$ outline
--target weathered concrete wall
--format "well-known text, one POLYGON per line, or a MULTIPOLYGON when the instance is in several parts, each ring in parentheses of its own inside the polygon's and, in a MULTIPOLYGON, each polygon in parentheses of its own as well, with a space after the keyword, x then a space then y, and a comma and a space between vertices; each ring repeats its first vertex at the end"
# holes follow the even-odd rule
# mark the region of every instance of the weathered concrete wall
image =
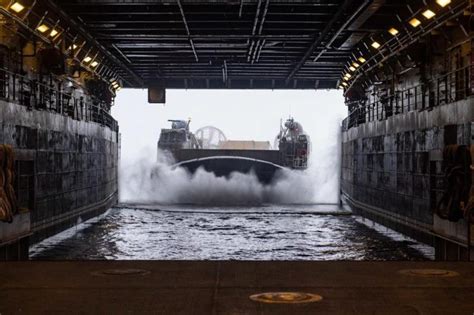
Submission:
POLYGON ((74 120, 66 116, 45 111, 29 110, 23 106, 0 101, 0 143, 13 145, 17 158, 19 177, 18 175, 17 189, 21 205, 30 209, 32 235, 29 242, 35 242, 106 210, 117 201, 118 133, 96 123, 92 122, 74 120))
POLYGON ((429 242, 429 236, 433 231, 433 208, 437 203, 441 195, 442 179, 442 150, 446 144, 474 144, 474 98, 469 99, 423 111, 414 111, 390 117, 385 120, 366 123, 343 132, 342 149, 342 189, 344 194, 354 205, 385 224, 429 242), (422 232, 417 236, 415 231, 422 232))

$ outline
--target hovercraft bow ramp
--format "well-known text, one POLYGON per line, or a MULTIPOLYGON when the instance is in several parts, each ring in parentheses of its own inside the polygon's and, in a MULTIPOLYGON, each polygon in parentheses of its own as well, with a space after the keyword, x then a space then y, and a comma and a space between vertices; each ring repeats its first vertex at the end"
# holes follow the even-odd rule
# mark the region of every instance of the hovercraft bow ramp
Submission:
POLYGON ((271 183, 275 176, 277 176, 278 171, 285 169, 282 166, 268 161, 252 158, 240 156, 234 156, 219 155, 215 156, 207 156, 209 157, 195 158, 177 163, 172 167, 182 167, 194 174, 199 168, 203 168, 205 171, 214 173, 218 177, 229 176, 235 172, 247 174, 250 173, 254 174, 261 183, 267 184, 271 183))

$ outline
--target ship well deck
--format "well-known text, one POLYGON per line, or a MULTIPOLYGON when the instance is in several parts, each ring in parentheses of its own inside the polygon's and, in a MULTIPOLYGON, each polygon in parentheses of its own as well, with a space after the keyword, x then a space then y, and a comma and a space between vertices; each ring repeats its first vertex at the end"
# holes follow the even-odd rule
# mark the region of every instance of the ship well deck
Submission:
POLYGON ((474 275, 471 263, 417 262, 309 262, 179 261, 82 261, 78 262, 37 262, 3 263, 0 271, 2 298, 0 314, 30 313, 61 313, 90 314, 100 313, 129 314, 286 314, 471 314, 473 310, 474 275), (248 297, 259 292, 292 291, 312 293, 321 296, 322 300, 312 303, 291 304, 261 303, 255 302, 248 297))

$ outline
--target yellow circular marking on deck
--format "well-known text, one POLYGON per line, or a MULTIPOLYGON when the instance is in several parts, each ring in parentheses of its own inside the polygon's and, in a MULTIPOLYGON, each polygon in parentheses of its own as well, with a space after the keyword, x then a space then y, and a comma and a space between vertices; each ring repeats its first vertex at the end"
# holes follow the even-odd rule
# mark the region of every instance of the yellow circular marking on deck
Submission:
POLYGON ((459 276, 459 273, 454 271, 441 269, 404 269, 406 270, 401 270, 398 272, 404 275, 416 276, 425 277, 452 277, 459 276))
POLYGON ((302 292, 267 292, 251 295, 249 298, 254 301, 264 303, 287 304, 311 303, 320 301, 323 299, 320 295, 302 292))

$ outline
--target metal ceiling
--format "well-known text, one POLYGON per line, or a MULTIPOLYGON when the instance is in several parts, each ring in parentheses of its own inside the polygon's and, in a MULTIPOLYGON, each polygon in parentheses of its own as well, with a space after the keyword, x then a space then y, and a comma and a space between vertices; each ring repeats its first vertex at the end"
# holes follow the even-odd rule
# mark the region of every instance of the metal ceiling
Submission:
POLYGON ((127 79, 125 87, 140 87, 158 83, 167 88, 190 88, 319 89, 335 88, 339 86, 341 75, 354 53, 354 48, 360 41, 374 33, 386 29, 388 24, 398 22, 396 14, 410 15, 409 8, 425 5, 423 0, 402 1, 386 0, 359 1, 345 0, 232 0, 228 1, 174 0, 151 1, 141 0, 55 0, 55 5, 80 24, 96 40, 122 63, 121 76, 127 79))

